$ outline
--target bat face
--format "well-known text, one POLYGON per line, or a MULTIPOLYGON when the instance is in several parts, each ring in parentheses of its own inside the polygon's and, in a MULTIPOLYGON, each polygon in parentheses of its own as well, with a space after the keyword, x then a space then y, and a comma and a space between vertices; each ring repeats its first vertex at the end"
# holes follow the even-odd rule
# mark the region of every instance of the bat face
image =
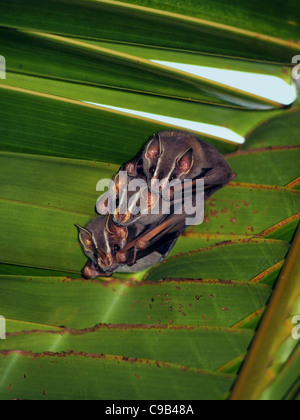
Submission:
POLYGON ((161 193, 166 187, 167 183, 177 179, 181 181, 185 179, 204 178, 208 184, 222 186, 228 183, 232 175, 231 170, 223 157, 214 147, 192 134, 187 132, 165 131, 153 136, 146 145, 143 152, 143 165, 144 171, 149 187, 156 193, 161 193))
POLYGON ((177 179, 182 180, 187 177, 194 165, 194 151, 191 143, 181 136, 179 132, 170 132, 166 131, 155 135, 147 144, 143 153, 143 168, 150 188, 151 182, 155 192, 163 191, 167 183, 177 179), (154 185, 156 184, 160 184, 159 188, 154 185))
POLYGON ((146 250, 137 257, 135 253, 128 252, 120 258, 118 258, 119 251, 123 249, 129 233, 128 239, 133 240, 145 228, 136 226, 128 229, 120 227, 110 223, 108 227, 108 237, 104 230, 107 229, 107 222, 105 217, 99 217, 95 219, 85 228, 78 226, 81 244, 85 253, 89 260, 81 272, 86 279, 92 279, 98 277, 110 277, 116 271, 126 273, 132 273, 142 271, 162 261, 163 257, 159 251, 153 250, 146 250), (105 246, 107 251, 105 254, 105 246))
POLYGON ((118 265, 116 257, 117 253, 126 245, 128 234, 128 229, 109 223, 109 218, 102 216, 100 216, 90 222, 86 228, 79 226, 77 226, 79 230, 79 236, 82 247, 86 255, 92 262, 85 270, 95 270, 96 272, 99 267, 99 272, 103 271, 107 273, 112 273, 117 269, 118 265))

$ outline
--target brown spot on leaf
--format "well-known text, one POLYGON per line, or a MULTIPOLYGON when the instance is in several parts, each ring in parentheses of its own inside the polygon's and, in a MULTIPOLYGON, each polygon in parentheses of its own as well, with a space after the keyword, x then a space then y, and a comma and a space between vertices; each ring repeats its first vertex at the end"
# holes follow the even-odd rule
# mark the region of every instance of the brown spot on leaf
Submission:
POLYGON ((220 211, 214 210, 210 212, 210 215, 213 217, 217 217, 217 216, 219 212, 220 211))

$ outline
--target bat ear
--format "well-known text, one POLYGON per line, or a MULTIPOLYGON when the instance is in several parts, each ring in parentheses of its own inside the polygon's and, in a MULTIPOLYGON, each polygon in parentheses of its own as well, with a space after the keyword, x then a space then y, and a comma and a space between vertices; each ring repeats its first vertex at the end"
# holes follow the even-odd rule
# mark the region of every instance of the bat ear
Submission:
POLYGON ((79 225, 76 224, 77 229, 78 227, 79 233, 79 237, 80 241, 83 246, 84 250, 87 252, 93 252, 95 251, 95 247, 93 241, 91 233, 87 230, 79 225))
POLYGON ((153 138, 148 144, 145 155, 147 159, 151 160, 156 159, 161 155, 161 143, 160 136, 157 134, 155 134, 153 138))
MULTIPOLYGON (((108 211, 109 213, 109 207, 108 209, 109 203, 109 194, 107 193, 103 194, 98 200, 96 204, 96 210, 98 214, 103 215, 107 215, 108 211)), ((79 230, 79 228, 81 227, 77 226, 79 230)))
POLYGON ((133 176, 137 176, 136 164, 135 163, 130 161, 131 162, 126 163, 125 168, 125 169, 128 174, 128 175, 133 176))
POLYGON ((183 155, 178 158, 177 162, 177 166, 180 171, 182 174, 186 174, 189 172, 193 165, 194 160, 193 153, 193 149, 188 149, 183 155))

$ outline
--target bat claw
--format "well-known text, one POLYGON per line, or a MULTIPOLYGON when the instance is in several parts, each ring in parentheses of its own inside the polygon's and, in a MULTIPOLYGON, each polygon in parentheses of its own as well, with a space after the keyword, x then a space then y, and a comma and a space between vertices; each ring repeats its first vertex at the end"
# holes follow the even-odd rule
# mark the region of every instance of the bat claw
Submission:
POLYGON ((117 253, 116 257, 118 264, 125 264, 127 262, 128 258, 128 254, 127 252, 123 252, 121 251, 117 253))
POLYGON ((145 250, 147 248, 148 244, 148 242, 142 239, 140 240, 138 240, 136 244, 136 247, 140 250, 145 250))

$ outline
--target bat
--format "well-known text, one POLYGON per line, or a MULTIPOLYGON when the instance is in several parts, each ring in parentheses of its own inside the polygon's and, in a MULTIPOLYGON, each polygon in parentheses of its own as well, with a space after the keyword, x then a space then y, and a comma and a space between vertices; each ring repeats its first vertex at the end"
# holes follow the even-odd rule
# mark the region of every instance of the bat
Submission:
POLYGON ((175 179, 183 180, 187 179, 204 178, 206 191, 213 193, 216 191, 216 187, 221 188, 233 179, 236 175, 232 173, 229 166, 220 152, 211 145, 205 142, 198 137, 191 133, 182 131, 164 131, 154 135, 147 143, 142 153, 143 166, 143 170, 147 180, 149 188, 153 189, 154 184, 154 191, 161 193, 169 182, 175 179))
POLYGON ((134 226, 127 228, 121 227, 113 223, 110 217, 100 216, 91 221, 86 227, 77 226, 79 233, 79 238, 84 252, 89 260, 81 272, 86 279, 91 279, 97 277, 110 277, 115 271, 127 273, 131 273, 144 270, 160 262, 170 251, 175 243, 170 239, 154 249, 149 248, 145 251, 140 253, 130 250, 126 254, 126 258, 117 258, 118 253, 126 244, 127 239, 132 241, 140 232, 145 227, 134 226))

